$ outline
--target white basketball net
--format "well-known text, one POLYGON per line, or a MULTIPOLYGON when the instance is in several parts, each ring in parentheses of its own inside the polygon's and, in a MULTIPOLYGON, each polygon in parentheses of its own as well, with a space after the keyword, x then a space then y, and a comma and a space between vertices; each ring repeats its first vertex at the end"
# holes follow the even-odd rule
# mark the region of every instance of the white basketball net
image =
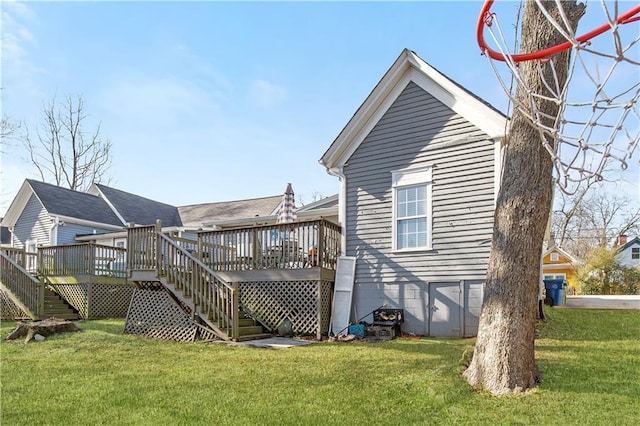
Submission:
POLYGON ((522 113, 539 132, 542 143, 553 159, 555 179, 561 190, 571 193, 581 184, 590 185, 594 182, 602 180, 605 168, 617 162, 622 169, 626 169, 640 141, 640 110, 637 102, 640 97, 640 31, 638 23, 618 24, 619 16, 638 3, 627 3, 623 10, 619 10, 618 2, 602 2, 602 20, 597 25, 608 23, 610 30, 584 44, 576 39, 582 32, 574 33, 562 8, 562 2, 556 0, 562 19, 559 23, 548 14, 539 0, 535 0, 538 6, 553 25, 572 45, 571 61, 566 82, 561 88, 557 80, 553 59, 536 60, 540 75, 545 76, 544 70, 549 67, 554 70, 552 80, 544 82, 546 90, 543 94, 534 93, 526 84, 517 62, 513 60, 511 50, 495 14, 485 17, 486 32, 497 47, 495 51, 501 53, 517 84, 528 93, 527 100, 528 104, 518 103, 509 77, 500 75, 505 65, 487 56, 502 87, 512 101, 512 108, 522 113), (540 110, 539 105, 544 100, 551 100, 560 106, 557 116, 551 117, 540 110))

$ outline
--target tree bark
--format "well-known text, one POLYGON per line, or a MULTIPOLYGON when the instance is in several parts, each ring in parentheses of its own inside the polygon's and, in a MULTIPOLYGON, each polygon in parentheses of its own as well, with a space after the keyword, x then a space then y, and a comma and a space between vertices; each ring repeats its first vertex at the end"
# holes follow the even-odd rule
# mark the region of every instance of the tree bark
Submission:
POLYGON ((74 332, 81 331, 81 329, 77 327, 76 323, 60 319, 51 318, 46 320, 36 321, 27 321, 18 323, 15 328, 6 338, 6 340, 15 340, 24 336, 25 336, 25 343, 27 343, 35 337, 36 333, 46 337, 57 333, 74 332))
MULTIPOLYGON (((542 144, 538 132, 517 109, 513 113, 505 149, 502 181, 496 204, 492 245, 487 274, 487 279, 477 339, 471 363, 463 375, 472 387, 485 390, 494 395, 522 392, 536 385, 540 379, 534 356, 534 337, 537 312, 541 250, 552 201, 552 160, 542 144)), ((549 47, 565 40, 551 25, 533 1, 526 1, 523 14, 521 51, 530 52, 549 47)), ((529 87, 541 95, 546 91, 535 60, 519 64, 529 87)), ((566 80, 570 53, 566 51, 553 57, 560 88, 566 80)), ((572 20, 574 28, 584 12, 584 6, 571 2, 564 2, 563 7, 572 20)), ((539 109, 554 118, 558 112, 558 105, 547 101, 539 103, 539 109)), ((528 105, 526 92, 520 85, 516 91, 516 103, 528 105)), ((552 15, 559 16, 553 1, 544 3, 552 15)), ((551 82, 550 63, 542 63, 546 79, 551 82)))

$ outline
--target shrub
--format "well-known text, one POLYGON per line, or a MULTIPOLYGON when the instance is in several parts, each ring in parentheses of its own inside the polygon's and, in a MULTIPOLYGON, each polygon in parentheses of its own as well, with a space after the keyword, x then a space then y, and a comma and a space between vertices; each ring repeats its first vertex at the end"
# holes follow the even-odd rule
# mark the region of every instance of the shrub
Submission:
POLYGON ((601 247, 596 249, 592 252, 584 266, 578 272, 578 289, 580 294, 591 295, 637 294, 640 289, 640 270, 622 265, 616 259, 616 250, 601 247))

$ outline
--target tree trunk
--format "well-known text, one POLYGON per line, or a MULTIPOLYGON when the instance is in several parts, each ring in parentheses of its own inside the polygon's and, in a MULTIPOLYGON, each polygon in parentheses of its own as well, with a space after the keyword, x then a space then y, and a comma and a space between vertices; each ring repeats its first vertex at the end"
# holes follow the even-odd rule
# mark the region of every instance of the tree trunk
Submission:
POLYGON ((81 329, 77 327, 76 323, 60 319, 51 318, 43 320, 19 322, 16 327, 6 338, 6 340, 15 340, 24 336, 25 336, 25 343, 27 343, 33 339, 35 335, 39 334, 45 337, 55 334, 60 333, 81 331, 81 329))
MULTIPOLYGON (((517 108, 513 113, 505 151, 502 181, 496 205, 492 245, 487 274, 487 279, 477 339, 471 363, 463 375, 472 387, 484 389, 495 395, 521 392, 536 385, 540 378, 535 361, 534 342, 542 244, 552 202, 552 161, 542 144, 537 130, 529 124, 517 108)), ((565 41, 552 27, 533 1, 527 1, 523 13, 521 52, 531 52, 565 41)), ((538 94, 546 91, 538 72, 536 60, 519 64, 528 86, 538 94)), ((560 88, 566 80, 569 56, 568 50, 553 57, 560 88)), ((564 9, 572 19, 575 27, 585 8, 573 2, 564 2, 564 9)), ((539 104, 539 109, 553 117, 557 115, 558 105, 546 102, 539 104)), ((517 102, 526 105, 526 92, 519 86, 516 93, 517 102)), ((547 9, 556 17, 558 12, 554 2, 545 2, 547 9)), ((551 73, 545 70, 548 82, 551 73)), ((541 64, 548 68, 550 64, 541 64)))

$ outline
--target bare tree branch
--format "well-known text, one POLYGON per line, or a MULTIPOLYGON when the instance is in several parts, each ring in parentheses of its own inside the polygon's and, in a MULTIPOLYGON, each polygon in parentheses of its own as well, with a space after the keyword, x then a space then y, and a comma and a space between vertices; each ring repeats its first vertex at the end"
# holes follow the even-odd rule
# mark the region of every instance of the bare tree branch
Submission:
POLYGON ((111 140, 102 137, 100 123, 91 133, 85 130, 89 116, 85 112, 84 100, 79 95, 75 97, 67 96, 62 104, 58 104, 55 98, 48 104, 43 106, 43 121, 36 131, 38 140, 34 141, 30 138, 28 129, 23 139, 23 143, 29 155, 29 160, 39 173, 42 180, 46 181, 75 190, 86 190, 91 184, 103 181, 107 175, 111 162, 111 140))

